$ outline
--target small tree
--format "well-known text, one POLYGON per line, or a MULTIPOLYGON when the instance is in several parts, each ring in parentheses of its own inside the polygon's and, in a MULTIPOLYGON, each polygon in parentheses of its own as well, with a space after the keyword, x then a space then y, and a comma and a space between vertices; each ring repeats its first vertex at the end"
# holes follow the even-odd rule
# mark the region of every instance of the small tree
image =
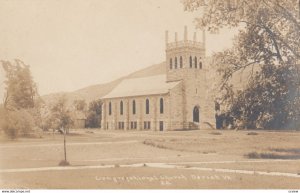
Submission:
POLYGON ((65 96, 59 97, 57 101, 51 109, 52 115, 51 113, 51 118, 56 124, 59 129, 63 132, 64 136, 64 160, 60 162, 60 165, 69 165, 68 161, 67 160, 66 141, 66 134, 69 133, 69 129, 73 124, 73 122, 70 110, 67 107, 67 100, 65 96))

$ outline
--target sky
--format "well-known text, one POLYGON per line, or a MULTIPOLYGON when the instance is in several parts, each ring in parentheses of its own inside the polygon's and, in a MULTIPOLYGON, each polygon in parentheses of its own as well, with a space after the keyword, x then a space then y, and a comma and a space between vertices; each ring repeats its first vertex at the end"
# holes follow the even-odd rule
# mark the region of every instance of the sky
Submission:
MULTIPOLYGON (((185 12, 181 0, 59 0, 0 0, 0 60, 8 60, 19 59, 30 66, 34 80, 37 84, 40 95, 63 91, 73 91, 91 85, 105 83, 146 67, 165 61, 165 31, 169 30, 169 41, 174 41, 174 33, 178 31, 178 39, 182 41, 184 25, 188 26, 189 34, 189 39, 192 39, 193 31, 197 32, 198 40, 202 40, 200 30, 195 28, 194 18, 201 16, 201 11, 195 12, 185 12)), ((218 34, 206 34, 207 56, 231 46, 233 37, 236 32, 234 30, 224 29, 218 34)), ((5 73, 0 66, 0 99, 3 98, 5 73)))

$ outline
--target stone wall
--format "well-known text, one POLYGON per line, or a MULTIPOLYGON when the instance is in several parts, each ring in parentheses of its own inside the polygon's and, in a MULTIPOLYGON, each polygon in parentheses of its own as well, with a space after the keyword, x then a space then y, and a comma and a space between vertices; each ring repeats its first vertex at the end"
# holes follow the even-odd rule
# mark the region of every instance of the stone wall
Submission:
MULTIPOLYGON (((168 119, 169 115, 168 114, 170 106, 169 105, 169 94, 163 94, 161 95, 143 96, 106 99, 103 101, 102 116, 102 129, 117 130, 115 129, 126 130, 145 130, 145 121, 147 125, 149 122, 150 126, 149 130, 159 130, 160 126, 160 121, 163 121, 163 129, 167 131, 168 125, 168 119), (163 100, 164 107, 164 111, 161 115, 160 110, 160 101, 161 97, 163 100), (149 114, 146 114, 146 102, 147 98, 149 101, 149 114), (135 114, 133 114, 133 99, 136 104, 136 110, 135 114), (123 114, 120 113, 120 106, 121 100, 123 103, 123 114), (109 115, 109 101, 112 105, 112 111, 111 115, 109 115), (121 122, 121 127, 119 126, 121 122), (134 127, 136 123, 136 128, 134 127)), ((149 128, 146 125, 146 130, 149 128)))

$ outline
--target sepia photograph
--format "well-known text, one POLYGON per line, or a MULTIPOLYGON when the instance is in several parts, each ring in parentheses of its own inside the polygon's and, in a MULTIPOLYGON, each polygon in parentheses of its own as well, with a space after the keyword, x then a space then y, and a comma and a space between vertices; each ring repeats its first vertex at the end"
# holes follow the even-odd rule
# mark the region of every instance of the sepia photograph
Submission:
POLYGON ((103 0, 0 0, 0 193, 27 193, 44 190, 64 192, 70 190, 83 192, 95 190, 194 190, 200 191, 251 190, 282 190, 289 193, 299 193, 300 189, 300 0, 103 0))

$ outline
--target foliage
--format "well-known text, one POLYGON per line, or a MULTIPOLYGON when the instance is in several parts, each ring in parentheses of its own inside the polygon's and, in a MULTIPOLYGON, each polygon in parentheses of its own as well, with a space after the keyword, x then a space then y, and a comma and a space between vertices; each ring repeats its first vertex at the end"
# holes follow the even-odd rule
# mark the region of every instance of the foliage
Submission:
POLYGON ((92 128, 97 128, 101 127, 101 122, 102 106, 102 102, 99 100, 95 101, 93 101, 89 103, 88 115, 87 116, 86 126, 92 128))
POLYGON ((297 74, 295 73, 296 69, 291 66, 288 69, 287 66, 264 65, 261 72, 256 74, 254 78, 250 81, 249 86, 242 92, 238 93, 231 107, 231 113, 235 118, 240 120, 243 119, 245 120, 244 126, 247 128, 270 128, 274 129, 287 128, 295 128, 297 122, 299 123, 300 108, 295 107, 300 107, 299 92, 298 83, 299 85, 297 74))
POLYGON ((73 121, 71 112, 68 107, 67 104, 67 100, 65 96, 62 96, 57 99, 54 105, 50 108, 50 112, 46 121, 47 124, 48 122, 49 127, 53 129, 53 131, 56 130, 62 129, 62 128, 67 130, 68 133, 68 129, 73 126, 73 121))
POLYGON ((4 107, 9 110, 34 108, 34 100, 37 95, 37 89, 36 85, 33 80, 30 71, 30 67, 19 60, 15 60, 14 63, 13 63, 9 61, 1 61, 3 69, 5 70, 6 74, 5 87, 6 85, 6 92, 4 102, 4 107))
POLYGON ((277 0, 255 0, 251 1, 241 0, 229 0, 225 1, 207 0, 182 0, 186 10, 193 11, 200 9, 203 11, 203 15, 196 19, 197 27, 207 29, 212 32, 218 31, 222 27, 237 27, 241 30, 235 40, 233 47, 220 53, 214 55, 213 64, 218 66, 218 70, 222 77, 220 82, 221 102, 223 107, 223 113, 227 113, 235 119, 235 124, 239 123, 243 128, 291 128, 300 126, 300 81, 299 68, 300 50, 299 46, 300 38, 300 1, 294 0, 279 1, 277 0), (246 68, 251 68, 249 82, 245 89, 239 92, 234 91, 234 87, 228 83, 235 73, 246 68), (253 69, 259 69, 255 74, 253 69))
POLYGON ((86 100, 75 100, 73 103, 73 105, 75 109, 75 110, 85 112, 87 107, 87 105, 85 101, 86 100))
POLYGON ((22 110, 11 111, 5 110, 5 116, 4 114, 5 121, 2 121, 1 123, 1 127, 7 136, 13 139, 17 138, 19 135, 24 136, 28 136, 29 133, 33 131, 34 127, 34 121, 33 117, 27 110, 21 109, 22 110))
POLYGON ((4 97, 3 106, 0 113, 2 118, 0 121, 1 127, 6 135, 13 139, 17 138, 19 136, 29 136, 30 133, 34 131, 35 126, 39 124, 39 106, 36 102, 38 98, 38 94, 36 85, 32 78, 29 66, 24 64, 22 61, 16 59, 14 62, 6 61, 0 61, 1 64, 6 73, 6 79, 4 83, 5 85, 6 92, 4 97))

